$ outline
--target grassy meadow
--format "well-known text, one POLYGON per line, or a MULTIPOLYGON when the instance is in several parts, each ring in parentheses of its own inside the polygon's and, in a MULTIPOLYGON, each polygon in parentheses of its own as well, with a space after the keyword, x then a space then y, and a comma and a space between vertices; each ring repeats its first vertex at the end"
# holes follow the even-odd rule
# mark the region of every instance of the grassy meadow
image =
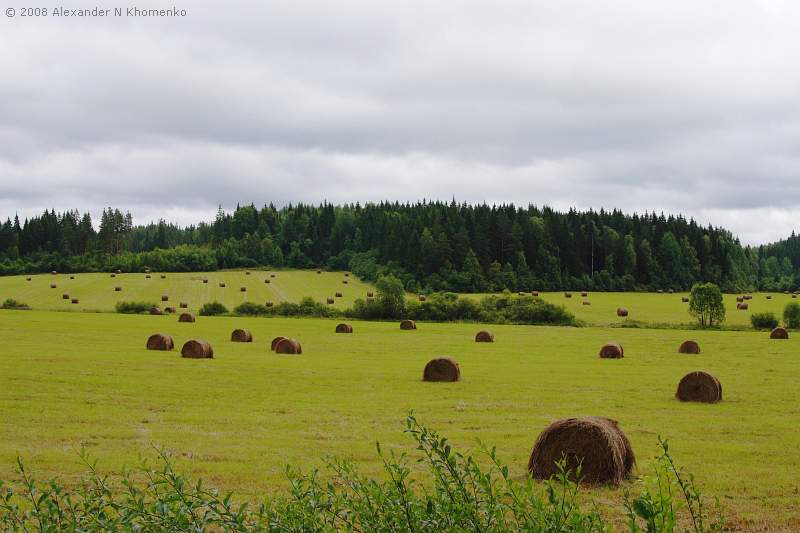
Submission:
MULTIPOLYGON (((800 441, 797 384, 800 379, 797 336, 785 341, 770 340, 765 332, 618 328, 614 309, 623 304, 638 321, 683 323, 689 320, 680 294, 590 294, 591 306, 582 306, 579 292, 566 302, 562 293, 542 295, 566 306, 595 327, 488 326, 497 336, 494 344, 475 344, 474 335, 481 325, 420 323, 417 331, 401 331, 395 322, 353 322, 354 335, 334 334, 335 320, 198 316, 197 323, 178 323, 176 317, 54 311, 61 309, 110 310, 118 299, 155 300, 168 293, 171 302, 188 301, 192 309, 214 298, 232 307, 245 299, 238 287, 248 286, 246 300, 297 299, 306 294, 320 299, 341 289, 340 307, 365 294, 369 286, 352 278, 342 286, 343 273, 279 272, 267 286, 264 271, 195 274, 139 275, 78 274, 72 281, 66 275, 0 278, 0 296, 20 299, 35 309, 0 313, 0 480, 10 478, 18 454, 39 479, 56 475, 73 484, 84 470, 77 453, 83 446, 100 461, 101 471, 136 465, 142 455, 153 458, 152 445, 172 450, 181 470, 242 496, 255 497, 285 490, 284 465, 315 468, 327 453, 356 460, 365 473, 380 473, 375 440, 386 449, 412 452, 411 440, 402 433, 404 416, 413 409, 422 422, 450 437, 456 446, 477 450, 477 439, 494 446, 516 476, 524 477, 530 448, 539 432, 555 419, 596 414, 617 419, 637 453, 639 473, 648 473, 659 435, 669 438, 675 458, 694 475, 707 496, 718 498, 739 528, 800 528, 800 441), (679 379, 688 372, 703 369, 717 376, 724 386, 723 402, 714 405, 681 403, 673 398, 679 379), (459 360, 463 380, 457 383, 425 383, 420 379, 426 361, 443 354, 459 360), (189 338, 209 339, 215 350, 214 360, 182 360, 178 349, 189 338), (278 334, 299 339, 304 347, 302 356, 280 356, 269 351, 269 341, 278 334), (146 351, 145 339, 155 331, 173 335, 177 346, 174 352, 146 351), (603 361, 596 356, 601 345, 611 339, 624 344, 625 359, 603 361), (230 343, 231 330, 244 327, 254 332, 253 344, 230 343), (676 348, 688 337, 701 343, 701 355, 679 355, 676 348), (81 298, 80 306, 61 302, 62 291, 81 298)), ((749 309, 781 311, 789 296, 755 294, 749 309)), ((591 488, 589 495, 599 502, 621 503, 623 488, 591 488)), ((744 325, 749 312, 738 312, 727 299, 729 322, 744 325)))

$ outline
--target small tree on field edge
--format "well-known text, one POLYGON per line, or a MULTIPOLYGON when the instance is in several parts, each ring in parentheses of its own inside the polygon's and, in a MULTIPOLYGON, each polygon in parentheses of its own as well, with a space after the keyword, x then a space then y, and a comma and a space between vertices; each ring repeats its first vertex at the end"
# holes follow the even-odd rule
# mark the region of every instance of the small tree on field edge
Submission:
POLYGON ((700 327, 710 327, 721 324, 725 319, 725 309, 722 294, 719 288, 716 284, 710 283, 698 284, 693 285, 691 290, 689 306, 689 313, 698 320, 700 327))
POLYGON ((790 302, 785 306, 783 314, 783 318, 784 324, 787 328, 794 329, 800 328, 800 304, 796 302, 790 302))

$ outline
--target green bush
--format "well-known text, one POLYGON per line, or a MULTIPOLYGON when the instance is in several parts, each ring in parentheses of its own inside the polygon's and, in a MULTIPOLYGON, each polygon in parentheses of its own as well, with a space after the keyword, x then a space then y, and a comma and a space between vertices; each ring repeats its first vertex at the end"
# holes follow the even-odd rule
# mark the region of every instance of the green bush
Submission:
POLYGON ((763 312, 761 313, 753 313, 751 316, 751 320, 752 326, 756 329, 773 329, 778 326, 778 320, 774 313, 770 312, 763 312))
POLYGON ((788 328, 795 329, 800 328, 800 303, 795 302, 791 302, 786 305, 784 309, 783 316, 784 325, 788 328))
POLYGON ((252 302, 244 302, 233 309, 233 313, 237 315, 250 316, 259 316, 268 314, 268 310, 265 306, 252 302))
MULTIPOLYGON (((556 476, 540 484, 529 477, 515 477, 498 458, 494 448, 481 447, 482 458, 456 451, 446 438, 418 423, 412 415, 406 420, 406 433, 412 438, 421 468, 410 466, 406 455, 385 454, 377 444, 377 452, 384 466, 384 476, 374 479, 359 473, 352 463, 335 459, 325 460, 331 479, 323 479, 317 470, 309 474, 287 467, 289 492, 257 505, 249 504, 177 473, 168 454, 160 452, 157 468, 144 463, 140 468, 117 477, 101 474, 84 451, 80 454, 89 472, 81 480, 68 488, 55 479, 39 484, 25 469, 22 459, 17 460, 17 478, 0 484, 0 531, 312 531, 358 531, 603 532, 614 530, 602 517, 609 512, 600 505, 613 506, 604 496, 603 504, 588 502, 562 461, 556 476)), ((691 477, 675 465, 663 440, 652 478, 642 479, 640 496, 633 498, 626 491, 623 504, 628 516, 628 532, 672 532, 680 523, 683 530, 701 533, 722 530, 724 523, 721 513, 709 523, 704 499, 691 477)), ((580 478, 580 466, 574 476, 580 478)))
POLYGON ((126 314, 135 314, 148 313, 152 307, 156 307, 156 303, 146 302, 124 301, 119 301, 115 306, 116 312, 126 314))
POLYGON ((27 310, 31 308, 27 304, 23 303, 11 298, 7 298, 0 306, 0 308, 4 309, 19 310, 27 310))
POLYGON ((343 315, 340 311, 327 305, 316 301, 310 297, 303 297, 299 303, 282 302, 272 307, 266 308, 268 315, 294 317, 309 317, 330 318, 343 315))
POLYGON ((214 316, 226 314, 230 311, 221 303, 216 301, 214 302, 206 303, 200 308, 199 313, 202 316, 214 316))
POLYGON ((721 324, 725 319, 725 309, 722 294, 718 286, 713 283, 697 283, 691 288, 689 307, 689 313, 698 320, 700 327, 711 327, 721 324))

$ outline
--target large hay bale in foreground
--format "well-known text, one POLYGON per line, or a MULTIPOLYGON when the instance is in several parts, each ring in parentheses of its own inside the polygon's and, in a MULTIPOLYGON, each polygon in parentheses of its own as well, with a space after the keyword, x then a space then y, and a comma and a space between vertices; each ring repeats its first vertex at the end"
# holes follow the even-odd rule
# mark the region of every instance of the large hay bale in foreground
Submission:
POLYGON ((718 379, 706 372, 702 371, 695 371, 684 376, 679 383, 676 396, 680 401, 684 401, 708 403, 715 403, 721 401, 722 397, 722 386, 718 379))
POLYGON ((788 331, 782 327, 776 327, 771 331, 770 335, 770 339, 788 339, 789 337, 788 331))
POLYGON ((622 431, 615 420, 603 417, 566 418, 554 422, 544 429, 534 443, 528 465, 528 470, 534 478, 545 480, 559 473, 557 462, 564 460, 573 480, 580 464, 582 481, 596 484, 603 483, 618 484, 629 477, 635 464, 635 456, 627 436, 622 431))
POLYGON ((152 315, 161 315, 163 314, 160 308, 158 307, 152 307, 150 310, 149 314, 152 315))
POLYGON ((625 308, 619 307, 621 308, 617 308, 616 313, 618 317, 627 317, 628 315, 628 310, 625 308))
POLYGON ((178 322, 193 323, 196 321, 195 315, 191 313, 185 312, 187 313, 182 313, 179 317, 179 318, 178 322))
POLYGON ((188 340, 183 346, 181 352, 182 357, 187 358, 213 358, 214 354, 213 350, 209 342, 205 340, 188 340))
POLYGON ((298 340, 293 339, 285 338, 283 340, 279 341, 275 347, 275 352, 282 354, 302 354, 302 348, 298 340))
POLYGON ((624 357, 624 352, 623 348, 621 344, 616 342, 609 342, 603 345, 599 353, 599 358, 609 358, 616 359, 624 357))
POLYGON ((150 336, 147 341, 146 346, 147 350, 152 350, 169 351, 174 349, 174 342, 171 336, 159 333, 157 333, 150 336))
POLYGON ((341 323, 337 325, 335 329, 335 333, 353 333, 353 327, 349 324, 345 323, 341 323))
POLYGON ((400 329, 403 330, 416 330, 417 328, 415 322, 412 320, 402 320, 400 324, 400 329))
POLYGON ((494 342, 494 337, 493 333, 487 330, 481 330, 476 334, 475 338, 475 342, 494 342))
POLYGON ((276 348, 280 341, 281 341, 287 338, 286 337, 280 336, 274 338, 271 342, 271 350, 275 352, 276 348))
POLYGON ((458 363, 451 358, 444 357, 431 360, 425 366, 423 374, 423 381, 434 382, 454 382, 460 380, 460 368, 458 363))
POLYGON ((234 329, 231 335, 231 342, 252 342, 253 338, 252 334, 249 330, 241 329, 234 329))
POLYGON ((685 340, 679 347, 678 352, 682 354, 700 354, 700 349, 699 345, 696 341, 692 340, 685 340))

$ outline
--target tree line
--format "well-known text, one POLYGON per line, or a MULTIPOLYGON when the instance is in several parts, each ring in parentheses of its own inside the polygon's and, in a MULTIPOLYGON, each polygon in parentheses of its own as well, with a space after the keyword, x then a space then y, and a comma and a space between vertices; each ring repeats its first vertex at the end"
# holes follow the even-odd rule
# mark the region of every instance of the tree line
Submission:
POLYGON ((692 219, 653 213, 627 215, 618 210, 560 212, 548 207, 434 202, 333 205, 239 206, 231 213, 219 210, 214 221, 181 227, 163 221, 134 226, 131 215, 112 208, 105 209, 96 230, 89 213, 49 211, 21 222, 17 216, 0 225, 0 274, 60 271, 139 270, 146 267, 174 271, 201 271, 231 268, 278 267, 348 269, 369 281, 386 274, 396 275, 410 291, 492 292, 499 290, 643 290, 664 289, 687 290, 696 282, 713 282, 726 291, 795 289, 800 283, 800 238, 794 235, 775 244, 745 248, 733 234, 723 228, 699 225, 692 219))

